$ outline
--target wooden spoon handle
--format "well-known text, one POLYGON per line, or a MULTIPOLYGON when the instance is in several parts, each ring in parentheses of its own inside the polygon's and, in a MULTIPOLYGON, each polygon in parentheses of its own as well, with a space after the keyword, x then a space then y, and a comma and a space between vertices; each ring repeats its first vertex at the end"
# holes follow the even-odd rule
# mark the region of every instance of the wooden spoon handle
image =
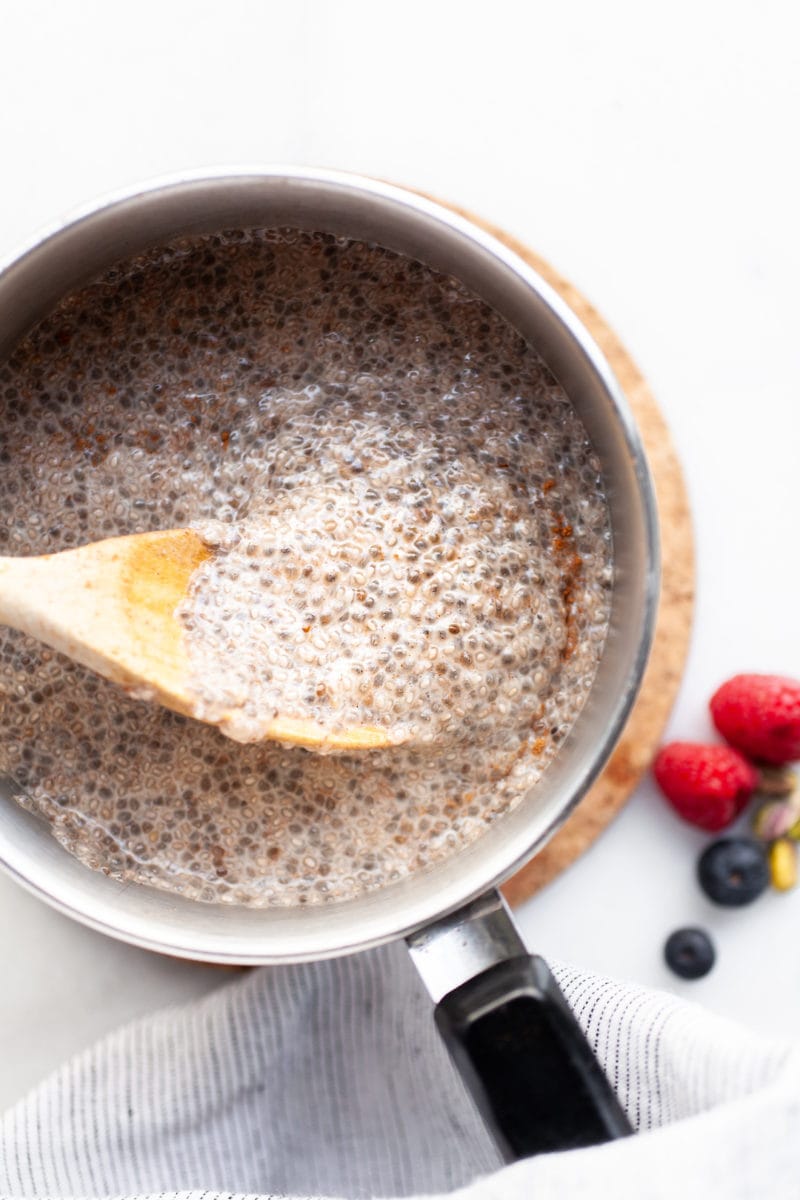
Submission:
POLYGON ((64 608, 65 597, 58 572, 52 570, 51 561, 55 556, 38 557, 0 557, 0 622, 44 640, 40 629, 48 623, 47 613, 64 608))
POLYGON ((33 636, 102 675, 129 688, 144 686, 153 690, 153 698, 185 713, 192 709, 186 693, 188 670, 181 628, 174 615, 195 569, 211 552, 191 530, 176 530, 108 539, 75 549, 41 557, 0 559, 0 621, 33 636))

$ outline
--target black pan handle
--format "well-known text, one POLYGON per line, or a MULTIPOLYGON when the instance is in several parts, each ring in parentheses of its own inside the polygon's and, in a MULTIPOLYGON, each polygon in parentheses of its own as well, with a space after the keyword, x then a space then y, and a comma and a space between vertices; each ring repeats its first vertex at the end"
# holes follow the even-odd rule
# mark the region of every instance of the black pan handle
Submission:
POLYGON ((440 1032, 479 1109, 507 1161, 551 1151, 586 1147, 633 1133, 631 1126, 547 964, 538 956, 529 956, 498 893, 493 893, 408 939, 414 961, 438 1004, 434 1015, 440 1032), (450 991, 442 990, 445 977, 457 970, 458 959, 468 976, 450 991))
POLYGON ((546 1152, 590 1146, 632 1133, 631 1127, 603 1072, 545 961, 538 956, 524 956, 500 962, 446 995, 437 1006, 435 1016, 440 1033, 507 1161, 546 1152))

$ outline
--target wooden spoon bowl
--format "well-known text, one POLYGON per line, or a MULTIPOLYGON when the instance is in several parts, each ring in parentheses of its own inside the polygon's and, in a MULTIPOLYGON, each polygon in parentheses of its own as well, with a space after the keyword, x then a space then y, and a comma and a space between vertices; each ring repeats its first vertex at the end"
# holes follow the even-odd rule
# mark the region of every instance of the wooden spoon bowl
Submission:
MULTIPOLYGON (((73 550, 36 557, 0 557, 0 621, 32 636, 125 688, 134 696, 159 703, 186 716, 197 716, 197 701, 191 689, 191 669, 184 641, 184 630, 176 615, 196 569, 213 553, 190 528, 108 538, 73 550)), ((365 724, 333 732, 311 718, 278 715, 266 726, 265 738, 317 750, 361 750, 394 745, 386 730, 365 724)), ((226 715, 213 722, 224 729, 226 715)))

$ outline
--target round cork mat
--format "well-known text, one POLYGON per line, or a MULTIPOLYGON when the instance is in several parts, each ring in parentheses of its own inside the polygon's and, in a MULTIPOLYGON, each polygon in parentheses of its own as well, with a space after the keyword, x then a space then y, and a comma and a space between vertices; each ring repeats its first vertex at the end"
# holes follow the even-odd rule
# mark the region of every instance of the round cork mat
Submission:
POLYGON ((627 801, 654 756, 680 683, 690 639, 694 600, 694 559, 691 515, 681 470, 665 421, 643 377, 617 336, 587 299, 537 254, 508 234, 456 205, 446 206, 490 233, 522 258, 555 289, 593 335, 608 360, 633 410, 654 478, 659 515, 662 555, 661 592, 652 651, 640 692, 619 741, 602 774, 562 828, 538 854, 502 887, 511 906, 522 903, 565 869, 591 845, 627 801))

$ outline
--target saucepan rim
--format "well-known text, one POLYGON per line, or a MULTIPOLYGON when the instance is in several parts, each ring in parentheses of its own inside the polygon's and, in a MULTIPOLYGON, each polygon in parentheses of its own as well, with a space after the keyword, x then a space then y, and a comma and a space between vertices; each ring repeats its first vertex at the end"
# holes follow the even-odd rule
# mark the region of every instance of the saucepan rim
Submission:
MULTIPOLYGON (((63 243, 90 233, 93 226, 165 203, 202 203, 210 194, 253 200, 260 192, 298 198, 329 195, 333 206, 358 205, 364 213, 388 214, 409 237, 430 238, 432 266, 438 254, 462 255, 498 286, 511 288, 523 314, 526 302, 563 359, 566 373, 591 383, 614 440, 613 454, 624 478, 618 499, 609 499, 631 523, 630 565, 623 567, 627 627, 613 633, 622 649, 611 695, 595 705, 592 695, 560 751, 535 788, 536 802, 526 799, 467 848, 443 864, 350 901, 261 909, 190 901, 140 884, 120 883, 82 866, 58 844, 41 822, 14 802, 11 785, 0 796, 0 864, 21 884, 60 911, 90 927, 136 945, 185 958, 240 964, 309 960, 350 952, 404 935, 465 904, 514 873, 560 828, 602 769, 620 734, 639 690, 653 638, 659 590, 659 544, 655 495, 641 439, 621 387, 591 335, 550 285, 503 243, 460 215, 416 193, 369 178, 338 171, 278 164, 269 166, 225 166, 169 175, 111 193, 48 225, 0 265, 0 309, 5 288, 42 269, 63 243)), ((390 239, 363 237, 392 247, 390 239)))

